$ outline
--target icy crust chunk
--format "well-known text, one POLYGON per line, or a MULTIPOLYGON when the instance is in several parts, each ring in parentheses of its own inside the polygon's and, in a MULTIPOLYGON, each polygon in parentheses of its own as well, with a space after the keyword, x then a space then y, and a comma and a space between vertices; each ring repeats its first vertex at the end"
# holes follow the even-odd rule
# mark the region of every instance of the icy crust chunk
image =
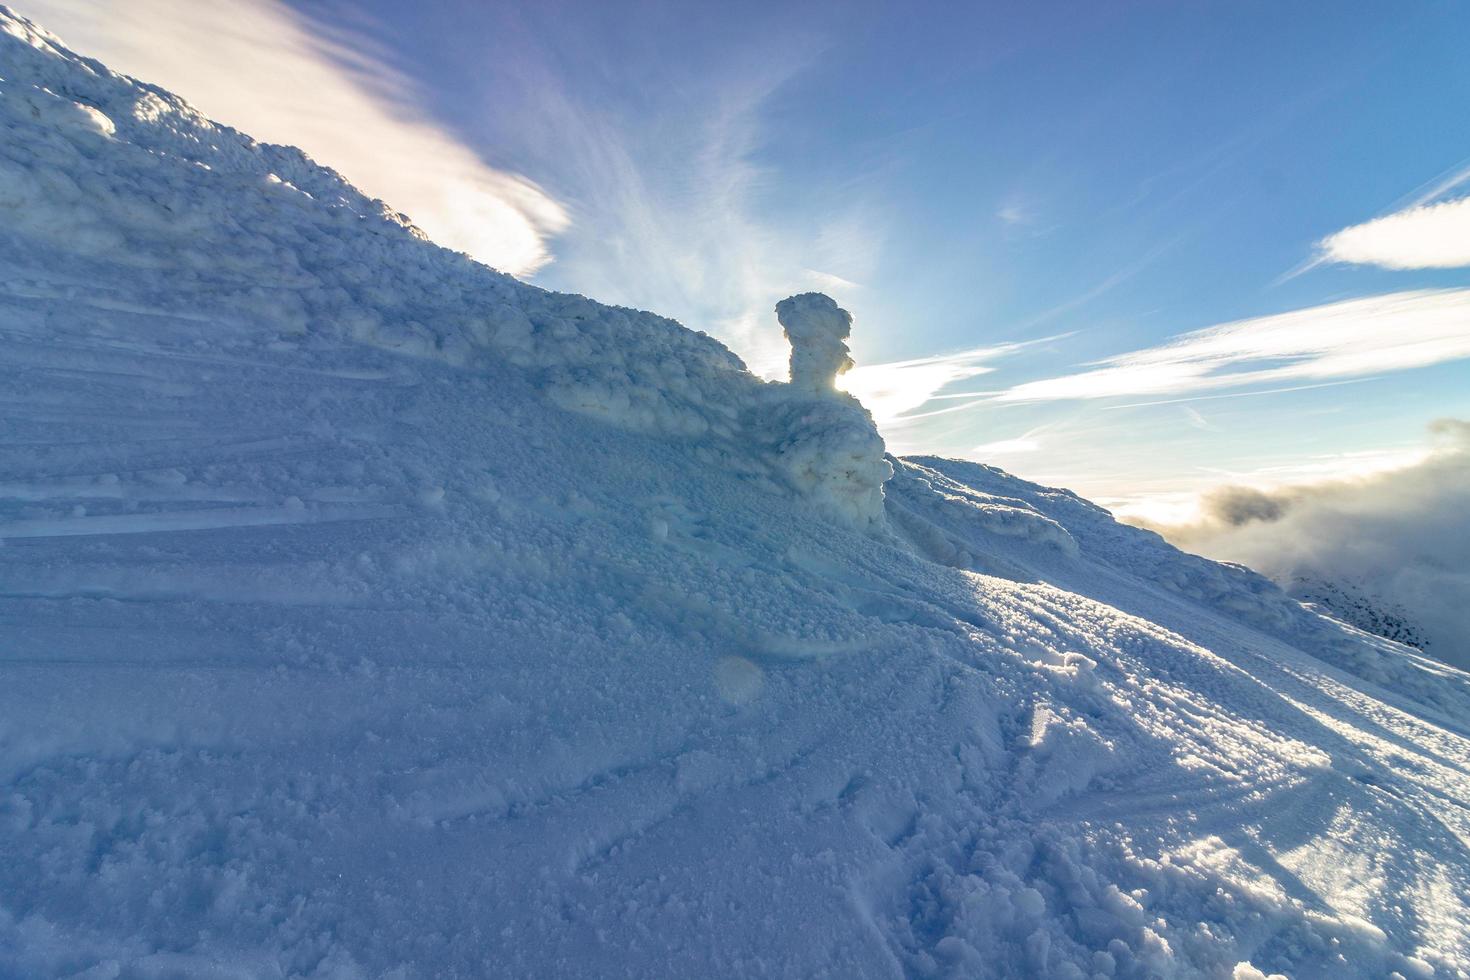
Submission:
POLYGON ((803 372, 827 372, 827 402, 760 381, 721 343, 665 317, 538 289, 428 242, 406 217, 358 191, 336 172, 318 165, 296 148, 265 144, 210 120, 175 96, 71 53, 57 39, 18 17, 0 11, 0 241, 11 240, 13 253, 31 256, 37 270, 68 268, 105 304, 108 283, 125 275, 157 312, 193 319, 211 341, 245 345, 344 339, 471 369, 491 358, 521 367, 551 403, 622 428, 657 436, 705 439, 739 470, 751 471, 804 496, 831 517, 860 526, 882 521, 881 484, 889 472, 879 436, 861 405, 830 390, 833 359, 845 363, 848 316, 825 297, 796 297, 803 372))
POLYGON ((835 389, 835 378, 853 365, 845 341, 851 332, 852 316, 827 295, 813 292, 790 296, 776 305, 776 314, 791 345, 790 384, 766 387, 751 413, 752 429, 766 428, 769 451, 786 482, 830 513, 861 528, 885 523, 883 485, 894 475, 881 438, 870 415, 856 399, 835 389))

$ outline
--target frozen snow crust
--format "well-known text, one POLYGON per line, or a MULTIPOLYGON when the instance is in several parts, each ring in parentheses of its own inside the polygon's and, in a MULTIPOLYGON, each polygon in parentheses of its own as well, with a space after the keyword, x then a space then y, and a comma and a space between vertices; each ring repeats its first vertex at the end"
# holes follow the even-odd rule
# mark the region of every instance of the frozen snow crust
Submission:
POLYGON ((0 7, 0 888, 0 977, 721 976, 1464 976, 1470 968, 1469 676, 1305 610, 1252 572, 1187 556, 1080 499, 973 463, 887 459, 864 413, 834 393, 759 382, 719 343, 662 318, 534 289, 425 242, 406 222, 299 154, 211 124, 170 94, 107 72, 0 7))

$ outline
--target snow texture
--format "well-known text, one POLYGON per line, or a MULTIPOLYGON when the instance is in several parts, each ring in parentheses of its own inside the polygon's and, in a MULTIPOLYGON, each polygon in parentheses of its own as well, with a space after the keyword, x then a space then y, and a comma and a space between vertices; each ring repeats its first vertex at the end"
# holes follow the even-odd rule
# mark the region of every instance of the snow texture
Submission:
POLYGON ((865 412, 846 395, 754 379, 721 344, 663 318, 532 288, 425 241, 408 222, 301 155, 212 124, 171 94, 111 73, 0 7, 0 845, 0 977, 838 977, 1465 976, 1470 970, 1470 676, 1309 610, 1251 571, 1186 555, 1081 499, 971 462, 887 458, 865 412))

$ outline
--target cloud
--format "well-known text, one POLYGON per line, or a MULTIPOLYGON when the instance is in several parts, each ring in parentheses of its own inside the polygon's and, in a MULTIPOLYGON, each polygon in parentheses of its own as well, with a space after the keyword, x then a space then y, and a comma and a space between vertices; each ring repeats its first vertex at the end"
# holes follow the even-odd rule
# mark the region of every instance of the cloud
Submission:
POLYGON ((945 354, 877 364, 859 364, 838 378, 837 386, 860 400, 888 436, 899 427, 936 416, 950 414, 981 405, 999 395, 999 391, 944 391, 950 385, 994 372, 994 362, 1034 347, 1049 345, 1071 334, 1057 334, 1025 341, 1003 343, 945 354), (923 412, 914 411, 934 401, 955 401, 959 404, 923 412))
POLYGON ((994 371, 988 363, 1019 350, 1021 344, 1005 344, 910 360, 857 366, 838 378, 838 387, 858 398, 871 413, 880 426, 928 416, 931 412, 915 416, 912 411, 936 399, 947 398, 971 399, 977 393, 940 394, 946 386, 994 371))
POLYGON ((1181 409, 1187 421, 1192 427, 1200 429, 1208 429, 1212 428, 1210 422, 1199 412, 1195 409, 1185 404, 1181 409))
POLYGON ((1040 440, 1027 436, 1017 438, 994 441, 974 447, 970 452, 976 456, 983 458, 1038 452, 1043 446, 1040 440))
POLYGON ((879 219, 885 205, 852 163, 829 161, 841 177, 773 205, 786 189, 769 162, 783 155, 783 140, 804 147, 805 132, 790 133, 791 120, 770 112, 784 90, 823 56, 833 23, 792 10, 749 11, 734 19, 695 23, 673 16, 688 35, 674 49, 664 50, 671 14, 657 5, 596 12, 547 4, 493 5, 482 12, 492 26, 486 56, 497 100, 496 139, 516 147, 563 195, 574 218, 572 231, 558 241, 557 265, 544 277, 547 285, 670 316, 731 346, 757 375, 784 379, 789 352, 773 312, 777 300, 812 289, 828 292, 855 315, 859 335, 875 326, 865 316, 862 284, 877 266, 883 239, 879 219), (629 51, 637 53, 636 71, 628 68, 629 51))
POLYGON ((1452 268, 1470 266, 1470 196, 1454 200, 1417 206, 1339 231, 1318 243, 1320 255, 1326 261, 1379 266, 1392 269, 1452 268))
POLYGON ((1018 203, 1008 203, 999 208, 995 215, 1001 222, 1007 225, 1019 225, 1028 224, 1034 221, 1034 216, 1026 207, 1018 203))
POLYGON ((439 244, 459 250, 510 274, 528 276, 551 260, 547 239, 568 227, 567 210, 528 178, 491 168, 453 134, 429 120, 413 83, 357 39, 308 22, 278 0, 233 0, 228 4, 190 0, 17 0, 24 12, 83 54, 99 58, 110 67, 174 91, 213 118, 265 141, 299 146, 320 163, 336 169, 360 189, 404 213, 439 244))
POLYGON ((1330 604, 1338 616, 1360 618, 1358 625, 1370 625, 1375 617, 1402 620, 1402 634, 1441 660, 1470 669, 1470 537, 1470 422, 1446 418, 1431 426, 1434 445, 1413 464, 1353 479, 1291 484, 1270 488, 1225 484, 1202 497, 1200 518, 1187 524, 1150 525, 1178 546, 1214 558, 1244 563, 1271 577, 1299 597, 1330 604))
POLYGON ((1016 385, 996 396, 1002 403, 1189 394, 1250 385, 1323 382, 1422 367, 1470 356, 1470 289, 1404 291, 1223 324, 1182 335, 1165 344, 1108 358, 1091 370, 1016 385))
POLYGON ((1390 213, 1368 222, 1346 228, 1318 242, 1315 255, 1284 276, 1282 282, 1325 263, 1371 264, 1394 269, 1451 268, 1470 265, 1470 198, 1440 200, 1470 181, 1470 165, 1462 163, 1424 185, 1390 208, 1390 213))
POLYGON ((570 152, 581 155, 577 216, 580 227, 558 272, 559 280, 607 301, 658 311, 720 338, 735 349, 756 373, 771 378, 784 378, 788 352, 773 314, 774 303, 787 295, 814 289, 831 293, 863 323, 859 279, 872 271, 878 234, 853 203, 841 211, 816 214, 809 227, 795 227, 758 217, 755 201, 768 182, 766 171, 754 161, 763 140, 761 106, 798 65, 788 62, 745 71, 751 74, 728 78, 724 93, 671 127, 679 136, 652 145, 639 134, 639 124, 609 126, 596 108, 568 103, 556 108, 562 129, 584 134, 570 152))

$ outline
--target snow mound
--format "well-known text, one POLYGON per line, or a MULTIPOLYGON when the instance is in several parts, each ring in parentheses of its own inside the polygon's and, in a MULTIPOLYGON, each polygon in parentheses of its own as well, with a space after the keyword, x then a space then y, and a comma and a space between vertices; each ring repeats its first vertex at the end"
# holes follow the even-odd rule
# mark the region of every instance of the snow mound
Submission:
POLYGON ((1170 594, 1280 640, 1369 681, 1386 684, 1451 714, 1470 689, 1465 673, 1438 664, 1397 643, 1385 643, 1362 635, 1363 624, 1331 620, 1304 606, 1265 577, 1243 566, 1212 561, 1179 551, 1155 533, 1118 523, 1107 511, 1067 491, 1030 484, 985 464, 914 456, 900 462, 898 476, 887 485, 893 522, 933 560, 1005 577, 1048 581, 1124 608, 1150 609, 1138 600, 1149 592, 1170 594), (1106 570, 1106 578, 1126 577, 1118 586, 1099 588, 1097 571, 1106 570))
POLYGON ((884 527, 883 486, 894 473, 871 415, 855 398, 834 388, 835 377, 853 365, 844 341, 850 332, 852 317, 825 294, 805 292, 778 302, 776 312, 791 346, 791 386, 768 389, 757 413, 766 421, 776 458, 790 483, 824 505, 829 513, 860 527, 884 527))
POLYGON ((210 123, 172 95, 107 71, 0 7, 0 744, 0 976, 507 976, 1458 976, 1470 971, 1470 677, 1306 609, 1248 570, 1186 556, 1083 500, 974 463, 888 458, 862 406, 832 391, 758 381, 720 344, 664 318, 534 289, 425 241, 408 222, 301 155, 210 123))

